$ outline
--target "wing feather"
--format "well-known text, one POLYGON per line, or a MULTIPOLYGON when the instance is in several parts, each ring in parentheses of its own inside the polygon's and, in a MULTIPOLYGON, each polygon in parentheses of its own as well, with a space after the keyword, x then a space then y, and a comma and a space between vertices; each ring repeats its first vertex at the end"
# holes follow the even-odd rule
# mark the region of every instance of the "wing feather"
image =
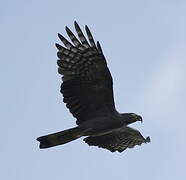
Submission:
POLYGON ((74 25, 79 38, 83 45, 87 48, 91 47, 90 46, 84 35, 81 30, 79 26, 75 20, 74 25))
POLYGON ((58 44, 56 46, 58 50, 57 55, 59 59, 57 60, 59 74, 61 74, 63 82, 61 86, 61 93, 62 93, 67 107, 73 115, 73 116, 77 118, 77 124, 81 123, 96 116, 100 116, 100 113, 110 113, 115 110, 114 100, 113 95, 113 86, 112 77, 109 70, 107 66, 106 60, 102 52, 101 47, 99 43, 95 44, 92 34, 86 25, 85 28, 90 44, 89 44, 79 26, 76 22, 74 23, 80 42, 76 37, 67 26, 66 31, 68 35, 72 42, 70 42, 60 34, 58 34, 59 38, 63 43, 65 47, 58 44))
POLYGON ((92 47, 96 47, 96 45, 94 41, 94 39, 87 25, 86 24, 85 28, 89 41, 92 47))
POLYGON ((76 37, 71 31, 68 27, 66 27, 66 31, 71 40, 75 46, 76 47, 80 50, 82 50, 82 51, 86 49, 80 42, 76 37))
POLYGON ((110 150, 112 152, 119 151, 117 152, 122 152, 126 149, 128 148, 132 148, 137 145, 141 145, 142 143, 146 143, 150 142, 150 137, 144 138, 139 131, 129 127, 125 127, 121 129, 105 135, 99 136, 91 136, 84 138, 84 140, 88 145, 92 146, 96 146, 110 150))
POLYGON ((97 42, 97 47, 99 52, 102 53, 103 53, 101 46, 98 40, 97 42))

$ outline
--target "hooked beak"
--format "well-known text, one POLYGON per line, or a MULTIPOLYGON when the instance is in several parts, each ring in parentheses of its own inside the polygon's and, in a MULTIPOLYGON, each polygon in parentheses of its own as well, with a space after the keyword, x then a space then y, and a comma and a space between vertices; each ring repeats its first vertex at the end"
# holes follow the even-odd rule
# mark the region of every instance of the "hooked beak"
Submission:
POLYGON ((137 121, 141 121, 142 124, 143 120, 141 116, 137 117, 140 119, 137 121))

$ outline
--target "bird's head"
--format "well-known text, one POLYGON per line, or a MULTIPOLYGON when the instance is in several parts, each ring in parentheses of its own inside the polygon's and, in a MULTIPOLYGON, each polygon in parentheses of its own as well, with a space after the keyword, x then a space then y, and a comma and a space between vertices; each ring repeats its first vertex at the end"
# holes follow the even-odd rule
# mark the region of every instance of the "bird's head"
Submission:
POLYGON ((142 123, 143 120, 141 116, 134 113, 123 113, 121 114, 122 116, 123 121, 124 120, 127 125, 133 123, 137 121, 141 121, 142 123))

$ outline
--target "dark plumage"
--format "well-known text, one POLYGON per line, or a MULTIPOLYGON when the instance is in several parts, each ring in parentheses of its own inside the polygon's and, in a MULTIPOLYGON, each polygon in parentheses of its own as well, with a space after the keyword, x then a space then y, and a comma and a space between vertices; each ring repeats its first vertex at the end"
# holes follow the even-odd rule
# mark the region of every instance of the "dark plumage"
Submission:
POLYGON ((72 114, 77 120, 76 122, 78 126, 73 128, 56 133, 40 137, 36 140, 40 141, 40 148, 46 148, 67 143, 83 136, 87 136, 84 140, 88 145, 101 147, 109 150, 112 152, 116 151, 121 152, 128 148, 132 148, 136 145, 140 145, 143 143, 151 142, 149 137, 145 138, 136 130, 129 127, 127 125, 137 121, 142 121, 142 117, 134 113, 118 113, 115 108, 113 93, 113 84, 112 77, 108 68, 101 46, 99 42, 95 43, 92 35, 88 27, 85 25, 85 30, 88 37, 89 43, 76 22, 74 24, 79 39, 74 35, 68 27, 66 27, 66 31, 72 42, 71 44, 68 40, 58 33, 58 35, 65 47, 58 44, 56 46, 58 50, 57 55, 59 59, 57 60, 58 67, 58 71, 62 76, 61 92, 63 95, 63 101, 72 114))

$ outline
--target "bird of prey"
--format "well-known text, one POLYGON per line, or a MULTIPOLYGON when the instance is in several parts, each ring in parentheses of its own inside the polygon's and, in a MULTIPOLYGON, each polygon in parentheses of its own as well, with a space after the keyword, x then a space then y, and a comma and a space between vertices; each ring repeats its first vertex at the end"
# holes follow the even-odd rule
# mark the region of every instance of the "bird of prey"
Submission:
POLYGON ((96 146, 110 150, 112 152, 116 151, 121 152, 128 148, 132 148, 136 145, 140 145, 144 143, 150 142, 150 137, 144 138, 139 131, 128 126, 128 125, 137 121, 142 121, 142 117, 134 113, 120 113, 116 110, 113 95, 113 82, 112 77, 107 65, 101 46, 99 42, 95 43, 92 35, 88 27, 85 25, 85 29, 88 39, 88 41, 76 21, 74 23, 75 29, 79 38, 76 37, 68 27, 66 27, 66 31, 71 41, 70 42, 60 34, 57 35, 64 45, 55 44, 58 50, 57 54, 58 58, 57 62, 58 66, 58 71, 62 76, 61 92, 63 95, 63 101, 69 110, 76 119, 76 127, 65 130, 37 138, 40 143, 40 148, 47 148, 67 143, 82 137, 86 137, 83 139, 89 146, 96 146))

